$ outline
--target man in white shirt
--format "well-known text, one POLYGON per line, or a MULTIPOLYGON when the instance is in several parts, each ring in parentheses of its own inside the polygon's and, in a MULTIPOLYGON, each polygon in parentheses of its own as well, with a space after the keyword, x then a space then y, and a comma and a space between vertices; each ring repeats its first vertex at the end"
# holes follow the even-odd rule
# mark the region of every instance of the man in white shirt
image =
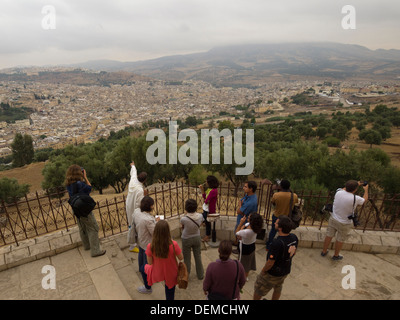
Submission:
POLYGON ((350 180, 346 184, 344 189, 340 189, 336 192, 333 204, 333 210, 329 221, 323 249, 321 253, 322 256, 326 256, 330 244, 333 237, 336 235, 335 252, 332 258, 334 260, 340 260, 344 257, 339 254, 344 242, 347 238, 353 224, 353 220, 349 218, 354 212, 358 205, 363 205, 368 199, 368 184, 364 185, 362 182, 358 182, 354 180, 350 180), (363 185, 364 192, 364 196, 362 197, 355 195, 359 186, 363 185))
MULTIPOLYGON (((128 223, 128 227, 131 228, 133 221, 133 215, 136 209, 140 207, 141 199, 148 194, 148 191, 144 189, 144 182, 146 181, 147 175, 145 172, 141 172, 138 176, 137 171, 135 166, 134 161, 132 161, 130 175, 131 177, 128 189, 128 194, 126 200, 126 210, 128 223)), ((137 248, 135 243, 132 243, 132 239, 128 244, 130 245, 130 252, 139 252, 138 248, 137 248)))

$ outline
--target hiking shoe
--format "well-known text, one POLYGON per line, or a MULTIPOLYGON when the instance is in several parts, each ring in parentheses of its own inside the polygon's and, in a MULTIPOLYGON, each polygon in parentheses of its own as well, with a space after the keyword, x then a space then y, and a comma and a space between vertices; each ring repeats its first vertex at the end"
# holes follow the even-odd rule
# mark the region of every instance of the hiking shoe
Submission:
POLYGON ((339 255, 337 256, 332 256, 332 260, 337 261, 344 259, 343 258, 343 256, 339 255))
POLYGON ((143 285, 143 286, 137 288, 138 292, 144 294, 151 294, 152 292, 152 288, 148 289, 143 285))
POLYGON ((324 257, 326 256, 329 251, 324 252, 326 253, 322 252, 321 251, 321 256, 324 257))

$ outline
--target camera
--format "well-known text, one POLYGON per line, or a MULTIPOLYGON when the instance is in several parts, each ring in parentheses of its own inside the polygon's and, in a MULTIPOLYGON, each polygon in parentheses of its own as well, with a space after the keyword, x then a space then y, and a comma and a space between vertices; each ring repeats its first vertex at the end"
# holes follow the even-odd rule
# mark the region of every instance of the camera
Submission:
POLYGON ((82 174, 84 172, 84 168, 82 166, 81 168, 82 174))
POLYGON ((355 227, 356 227, 360 225, 360 222, 359 222, 357 214, 352 215, 348 216, 348 219, 353 221, 354 228, 355 227))
POLYGON ((363 181, 363 186, 367 186, 368 185, 368 181, 363 181))

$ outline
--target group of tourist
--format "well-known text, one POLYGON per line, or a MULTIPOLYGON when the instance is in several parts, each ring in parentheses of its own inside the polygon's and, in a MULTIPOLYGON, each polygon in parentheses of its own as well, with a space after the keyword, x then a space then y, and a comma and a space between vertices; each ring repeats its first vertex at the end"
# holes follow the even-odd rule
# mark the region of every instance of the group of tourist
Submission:
MULTIPOLYGON (((240 299, 240 292, 248 279, 249 272, 257 270, 255 253, 257 236, 263 229, 264 220, 257 212, 258 201, 256 193, 257 185, 254 181, 247 181, 243 188, 245 195, 239 202, 236 225, 234 231, 235 241, 221 240, 218 250, 219 259, 209 264, 204 272, 201 254, 202 241, 210 241, 211 225, 207 215, 216 213, 219 182, 215 176, 208 176, 206 183, 199 186, 203 199, 203 212, 199 214, 197 201, 189 198, 185 203, 185 215, 180 219, 182 248, 172 238, 168 222, 154 215, 154 201, 145 189, 146 173, 141 172, 138 176, 134 162, 131 162, 131 177, 126 204, 127 220, 129 225, 128 240, 130 251, 138 253, 138 263, 144 284, 137 289, 141 294, 151 294, 153 283, 164 282, 166 300, 174 300, 179 261, 184 261, 189 274, 191 270, 191 256, 193 251, 197 279, 203 280, 203 291, 209 300, 227 300, 240 299), (206 228, 205 236, 201 238, 200 229, 203 224, 206 228), (230 258, 232 253, 239 255, 237 261, 230 258)), ((290 190, 290 181, 282 180, 277 185, 273 185, 272 189, 278 191, 273 194, 271 202, 274 206, 271 228, 266 243, 266 262, 257 277, 254 287, 253 299, 259 300, 273 289, 272 299, 279 299, 284 281, 290 272, 292 259, 296 252, 298 241, 297 236, 291 232, 294 226, 288 215, 298 201, 297 195, 290 190)), ((327 234, 321 256, 326 256, 332 239, 337 234, 337 238, 333 260, 339 260, 343 258, 339 253, 353 223, 348 217, 357 205, 362 205, 368 198, 368 185, 364 185, 364 197, 355 196, 356 192, 361 183, 354 181, 348 181, 344 189, 337 190, 333 205, 333 212, 329 221, 327 234)), ((98 235, 98 226, 92 211, 88 216, 79 218, 78 225, 84 249, 90 250, 93 257, 105 254, 105 250, 101 250, 98 235)), ((66 183, 70 196, 77 192, 91 193, 91 186, 84 169, 74 164, 67 170, 66 183)), ((272 184, 269 180, 265 179, 263 184, 272 184)))

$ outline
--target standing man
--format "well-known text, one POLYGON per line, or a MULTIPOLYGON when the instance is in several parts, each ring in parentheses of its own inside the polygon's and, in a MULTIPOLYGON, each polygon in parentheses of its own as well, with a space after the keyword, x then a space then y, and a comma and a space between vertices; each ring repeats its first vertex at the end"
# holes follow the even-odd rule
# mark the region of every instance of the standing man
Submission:
POLYGON ((288 216, 282 215, 275 221, 275 228, 278 232, 278 237, 273 240, 267 255, 267 260, 260 274, 259 274, 255 283, 253 299, 256 300, 260 300, 262 296, 267 295, 270 290, 274 289, 272 296, 272 300, 279 300, 284 282, 286 278, 291 271, 291 267, 292 259, 295 254, 298 244, 298 239, 296 235, 290 233, 293 227, 293 223, 288 216))
POLYGON ((335 252, 331 259, 336 260, 341 260, 344 258, 339 254, 342 247, 347 238, 349 233, 352 228, 353 222, 350 218, 353 214, 358 205, 363 205, 368 199, 368 184, 353 180, 349 180, 345 185, 345 189, 338 189, 335 195, 333 205, 333 210, 328 223, 327 233, 325 238, 324 245, 321 256, 325 257, 328 252, 328 248, 332 239, 336 234, 335 252), (364 196, 362 197, 355 195, 359 186, 363 186, 364 192, 364 196))
MULTIPOLYGON (((243 189, 245 193, 245 196, 240 200, 239 204, 239 208, 237 211, 237 221, 235 227, 235 233, 236 235, 236 230, 241 220, 245 215, 247 219, 250 213, 256 212, 257 214, 258 200, 257 195, 255 194, 257 187, 257 185, 255 181, 249 181, 244 184, 244 185, 243 189)), ((238 245, 238 242, 236 238, 234 244, 234 245, 238 245)), ((232 252, 236 254, 238 253, 238 250, 233 250, 232 252)))
MULTIPOLYGON (((140 207, 141 199, 148 194, 148 191, 144 189, 144 184, 146 180, 147 176, 147 172, 142 172, 137 176, 137 170, 135 166, 134 161, 132 161, 130 174, 131 178, 129 183, 128 194, 126 200, 126 209, 128 225, 129 230, 132 226, 133 220, 133 215, 136 209, 140 207)), ((135 243, 131 241, 129 244, 130 246, 129 251, 133 252, 139 253, 139 250, 135 243)))
POLYGON ((267 242, 266 243, 266 250, 269 250, 273 240, 276 235, 277 231, 275 228, 275 223, 279 216, 283 215, 288 216, 290 211, 293 209, 294 205, 298 202, 298 198, 297 194, 293 193, 293 202, 291 208, 290 205, 291 197, 290 182, 287 180, 282 180, 277 187, 273 186, 273 189, 280 190, 272 195, 271 203, 276 207, 272 216, 272 223, 267 242))

